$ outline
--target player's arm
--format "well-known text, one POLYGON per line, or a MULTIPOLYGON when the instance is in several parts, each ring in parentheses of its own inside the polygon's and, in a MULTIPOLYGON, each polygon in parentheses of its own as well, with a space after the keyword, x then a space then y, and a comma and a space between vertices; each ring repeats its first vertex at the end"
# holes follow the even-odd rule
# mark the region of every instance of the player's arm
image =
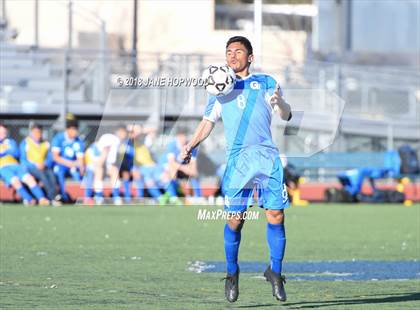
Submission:
POLYGON ((167 154, 167 166, 169 170, 171 177, 173 177, 175 176, 180 164, 177 162, 175 154, 171 152, 167 154))
POLYGON ((61 156, 60 155, 60 149, 58 148, 52 148, 52 153, 53 161, 57 163, 67 167, 72 168, 76 166, 76 162, 71 160, 66 159, 61 156))
POLYGON ((85 149, 84 142, 80 142, 80 148, 76 155, 77 159, 77 164, 81 175, 84 175, 85 170, 85 166, 84 153, 85 149))
POLYGON ((284 99, 282 95, 281 96, 280 86, 277 84, 274 92, 272 97, 270 99, 270 103, 272 104, 274 111, 278 112, 282 120, 288 121, 292 118, 291 107, 284 99))
POLYGON ((77 162, 80 173, 83 175, 85 171, 85 165, 84 167, 85 162, 84 161, 84 156, 82 152, 82 155, 78 154, 77 157, 77 162))
POLYGON ((193 135, 193 136, 189 142, 186 146, 184 146, 181 157, 183 161, 187 163, 190 161, 191 157, 192 150, 195 148, 209 136, 213 129, 215 125, 215 123, 207 119, 203 119, 198 126, 193 135))
POLYGON ((72 168, 76 166, 76 164, 74 161, 63 158, 65 157, 60 156, 61 148, 61 142, 59 137, 57 136, 56 135, 53 139, 51 144, 52 146, 51 150, 52 154, 53 161, 58 164, 60 164, 67 167, 72 168))
POLYGON ((20 144, 20 156, 19 160, 21 164, 28 165, 31 163, 27 160, 26 147, 26 139, 24 139, 20 144))
POLYGON ((0 157, 4 157, 5 156, 10 155, 16 158, 17 160, 19 157, 19 149, 15 141, 13 140, 9 140, 10 146, 11 147, 7 147, 1 151, 3 152, 0 153, 0 157))
POLYGON ((198 176, 197 161, 193 159, 187 164, 181 164, 178 169, 178 170, 191 177, 196 177, 198 176))

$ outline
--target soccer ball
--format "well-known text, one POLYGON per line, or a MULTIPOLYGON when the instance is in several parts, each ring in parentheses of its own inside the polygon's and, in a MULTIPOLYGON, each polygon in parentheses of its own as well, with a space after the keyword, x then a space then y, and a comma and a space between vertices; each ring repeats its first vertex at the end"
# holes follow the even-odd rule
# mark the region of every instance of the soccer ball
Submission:
POLYGON ((205 69, 202 76, 204 82, 204 86, 207 92, 212 95, 217 96, 221 96, 229 94, 233 90, 236 78, 235 73, 232 68, 226 65, 218 66, 212 65, 205 69))

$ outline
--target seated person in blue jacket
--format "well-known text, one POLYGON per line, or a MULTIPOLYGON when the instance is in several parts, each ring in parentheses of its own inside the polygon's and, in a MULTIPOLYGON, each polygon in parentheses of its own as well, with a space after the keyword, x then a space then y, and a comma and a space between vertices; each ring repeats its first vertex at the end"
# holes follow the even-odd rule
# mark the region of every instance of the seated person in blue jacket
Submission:
MULTIPOLYGON (((172 203, 179 203, 177 196, 178 179, 188 179, 191 183, 194 195, 194 197, 201 197, 201 190, 198 177, 197 160, 197 149, 193 150, 190 162, 186 164, 181 159, 181 153, 183 148, 187 143, 187 129, 180 127, 176 131, 176 137, 168 144, 164 153, 160 157, 158 163, 161 172, 160 175, 160 181, 166 190, 164 197, 169 197, 169 201, 172 203)), ((166 203, 166 201, 161 200, 161 203, 166 203)))
POLYGON ((36 203, 32 196, 25 188, 22 183, 22 182, 26 184, 40 205, 48 205, 49 201, 46 197, 34 178, 23 166, 20 166, 18 161, 19 155, 19 150, 16 141, 8 137, 8 130, 5 124, 0 123, 0 178, 4 180, 6 184, 13 187, 21 197, 25 205, 32 205, 36 203))
POLYGON ((42 128, 39 124, 33 123, 30 126, 30 133, 20 144, 20 162, 38 181, 42 182, 45 191, 49 200, 54 201, 58 193, 55 175, 52 169, 52 159, 50 151, 50 143, 42 139, 42 128))
POLYGON ((337 176, 344 189, 355 201, 359 200, 360 196, 362 193, 362 188, 365 177, 368 179, 373 193, 377 190, 375 184, 375 179, 384 178, 389 174, 389 169, 385 168, 373 168, 365 167, 363 168, 353 169, 341 172, 337 176))
POLYGON ((60 193, 64 202, 69 202, 70 198, 66 192, 65 185, 65 177, 70 176, 76 181, 80 182, 82 178, 81 177, 84 173, 84 141, 79 137, 78 126, 78 122, 73 115, 68 115, 66 121, 66 130, 57 134, 52 141, 52 148, 51 150, 54 163, 54 172, 57 178, 60 189, 60 193))

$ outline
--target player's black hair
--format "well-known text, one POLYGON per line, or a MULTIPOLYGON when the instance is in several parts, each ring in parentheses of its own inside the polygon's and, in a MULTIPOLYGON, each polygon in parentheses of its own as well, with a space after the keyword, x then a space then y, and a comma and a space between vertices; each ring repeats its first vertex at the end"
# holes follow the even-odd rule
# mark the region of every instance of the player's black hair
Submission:
POLYGON ((42 130, 42 126, 38 123, 31 121, 29 124, 29 128, 30 130, 34 129, 38 129, 42 130))
POLYGON ((188 128, 183 126, 180 126, 175 129, 175 134, 178 135, 182 134, 187 135, 188 135, 188 128))
POLYGON ((127 127, 124 123, 121 122, 116 125, 118 126, 115 126, 115 131, 121 130, 121 129, 127 132, 127 130, 128 132, 127 127))
POLYGON ((66 129, 74 127, 74 128, 78 128, 79 126, 78 122, 74 114, 70 113, 67 113, 66 116, 65 121, 66 119, 66 129))
POLYGON ((234 36, 229 39, 226 44, 226 49, 227 49, 229 45, 235 42, 238 42, 244 45, 247 50, 249 56, 253 54, 253 48, 251 43, 246 37, 240 36, 234 36))
POLYGON ((74 127, 72 128, 78 128, 79 126, 78 121, 76 120, 66 120, 66 129, 74 127))
POLYGON ((0 127, 5 127, 3 128, 8 129, 8 127, 4 122, 0 122, 0 127))

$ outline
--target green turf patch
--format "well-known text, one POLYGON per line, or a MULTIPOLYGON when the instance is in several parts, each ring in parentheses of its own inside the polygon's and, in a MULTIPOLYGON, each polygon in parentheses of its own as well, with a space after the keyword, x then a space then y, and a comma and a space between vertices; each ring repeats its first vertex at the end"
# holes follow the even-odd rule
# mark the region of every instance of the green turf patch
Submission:
MULTIPOLYGON (((0 210, 0 308, 11 309, 35 308, 45 309, 221 309, 227 306, 223 294, 222 273, 192 273, 187 270, 187 263, 194 261, 224 261, 223 238, 224 221, 197 221, 199 207, 115 206, 45 208, 1 205, 0 210)), ((420 215, 418 206, 406 208, 399 205, 313 205, 306 208, 292 208, 286 211, 287 250, 285 260, 290 261, 364 260, 387 261, 400 260, 405 261, 419 258, 419 243, 420 215)), ((289 299, 286 304, 289 309, 309 308, 348 309, 418 309, 420 280, 359 282, 297 281, 289 280, 286 287, 289 299)), ((271 309, 277 304, 271 295, 269 284, 261 278, 261 273, 245 273, 241 275, 239 300, 232 307, 254 307, 271 309)), ((265 236, 266 224, 262 213, 259 219, 245 224, 240 252, 240 261, 268 262, 268 253, 265 236)))

